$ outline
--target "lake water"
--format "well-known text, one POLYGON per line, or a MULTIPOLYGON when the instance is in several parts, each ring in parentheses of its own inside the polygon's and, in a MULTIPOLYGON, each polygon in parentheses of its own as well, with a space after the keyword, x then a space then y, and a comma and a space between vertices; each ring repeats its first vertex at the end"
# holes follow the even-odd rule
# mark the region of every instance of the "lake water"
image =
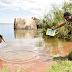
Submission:
POLYGON ((40 41, 41 39, 39 36, 42 34, 37 32, 39 31, 35 30, 14 30, 14 25, 12 24, 0 24, 0 34, 2 34, 6 42, 4 44, 4 42, 0 44, 0 49, 1 59, 5 61, 17 62, 21 62, 24 61, 22 62, 26 61, 31 60, 37 57, 37 53, 35 53, 36 47, 35 48, 37 41, 40 41))
POLYGON ((53 55, 57 55, 64 56, 68 54, 70 50, 71 52, 72 48, 72 42, 65 42, 61 40, 52 38, 51 37, 43 36, 41 32, 43 31, 41 29, 37 30, 14 30, 14 24, 10 23, 12 24, 5 23, 4 25, 4 23, 0 23, 0 34, 2 34, 6 42, 4 42, 0 43, 0 69, 2 69, 7 65, 9 69, 10 69, 14 70, 20 67, 20 66, 24 68, 29 67, 37 68, 38 70, 35 72, 40 72, 38 68, 41 68, 41 71, 44 67, 45 69, 48 68, 49 62, 51 62, 50 59, 53 55))
POLYGON ((12 23, 0 23, 0 34, 2 34, 5 39, 14 39, 14 24, 12 23))

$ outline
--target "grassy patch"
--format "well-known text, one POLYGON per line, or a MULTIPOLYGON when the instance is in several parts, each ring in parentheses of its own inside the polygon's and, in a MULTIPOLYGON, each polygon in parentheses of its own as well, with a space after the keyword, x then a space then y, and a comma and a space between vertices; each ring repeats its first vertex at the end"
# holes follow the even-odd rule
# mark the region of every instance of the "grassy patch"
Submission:
MULTIPOLYGON (((4 68, 3 70, 0 70, 0 72, 13 72, 8 69, 4 68)), ((17 72, 25 72, 25 68, 24 70, 17 69, 19 70, 14 71, 17 72)))
POLYGON ((10 70, 5 68, 6 69, 0 70, 0 72, 10 72, 10 70))
POLYGON ((51 67, 52 68, 44 72, 72 72, 72 61, 63 61, 61 62, 57 62, 57 64, 55 64, 53 63, 51 67))

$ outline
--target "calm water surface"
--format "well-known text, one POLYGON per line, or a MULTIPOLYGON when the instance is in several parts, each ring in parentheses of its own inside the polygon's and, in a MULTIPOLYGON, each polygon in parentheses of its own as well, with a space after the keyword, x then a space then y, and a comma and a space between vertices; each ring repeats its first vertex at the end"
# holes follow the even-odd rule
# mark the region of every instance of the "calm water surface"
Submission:
POLYGON ((9 24, 11 23, 0 23, 0 34, 2 34, 5 39, 14 39, 14 27, 13 23, 9 24))
POLYGON ((22 63, 22 64, 24 63, 33 61, 38 59, 42 57, 48 57, 46 58, 48 61, 49 57, 50 57, 54 55, 58 55, 57 54, 62 56, 63 54, 64 56, 68 54, 68 52, 72 50, 72 42, 64 42, 58 39, 49 38, 42 35, 42 30, 14 30, 14 28, 13 24, 5 24, 7 23, 3 24, 1 22, 0 27, 0 34, 2 34, 6 42, 4 43, 3 41, 0 45, 0 65, 1 69, 3 68, 5 64, 4 62, 14 63, 17 64, 15 63, 19 64, 22 63))

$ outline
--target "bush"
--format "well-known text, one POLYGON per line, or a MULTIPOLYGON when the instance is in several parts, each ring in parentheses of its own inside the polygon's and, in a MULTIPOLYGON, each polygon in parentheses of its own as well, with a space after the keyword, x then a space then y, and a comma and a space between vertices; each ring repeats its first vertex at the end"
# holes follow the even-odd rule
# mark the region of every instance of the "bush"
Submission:
MULTIPOLYGON (((58 26, 62 23, 65 22, 65 18, 64 20, 63 15, 65 12, 69 12, 72 13, 72 4, 67 2, 66 2, 62 5, 62 9, 56 8, 58 7, 53 7, 53 10, 52 10, 48 13, 44 15, 44 17, 42 21, 43 24, 41 25, 45 25, 43 27, 43 32, 45 35, 47 28, 51 28, 51 29, 58 26)), ((56 37, 61 38, 68 41, 68 40, 72 41, 72 33, 71 35, 67 35, 69 34, 67 33, 71 31, 68 29, 68 26, 71 26, 71 22, 69 22, 69 23, 62 27, 58 29, 59 34, 58 35, 58 36, 56 37)))
POLYGON ((71 60, 72 60, 72 51, 70 51, 68 55, 68 59, 71 60))

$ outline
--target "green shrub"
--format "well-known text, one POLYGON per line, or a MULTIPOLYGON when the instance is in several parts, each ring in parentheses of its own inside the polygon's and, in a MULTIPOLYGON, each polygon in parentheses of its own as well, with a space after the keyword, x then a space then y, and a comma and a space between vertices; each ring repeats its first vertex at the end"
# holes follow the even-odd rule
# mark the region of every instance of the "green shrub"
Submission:
MULTIPOLYGON (((72 13, 72 4, 67 2, 63 2, 65 3, 63 4, 61 9, 56 7, 53 7, 53 10, 52 10, 48 13, 44 15, 42 22, 43 24, 42 23, 43 27, 43 33, 46 34, 46 32, 47 28, 51 28, 51 29, 58 26, 66 20, 63 18, 63 14, 67 11, 71 13, 72 13)), ((71 27, 71 22, 69 22, 69 23, 62 27, 58 29, 57 29, 59 33, 57 36, 59 38, 61 38, 65 40, 69 40, 72 41, 72 34, 70 35, 68 35, 68 33, 70 30, 68 28, 69 24, 71 27)))
POLYGON ((72 51, 70 51, 68 55, 68 59, 71 60, 72 60, 72 51))
POLYGON ((55 64, 53 63, 50 69, 45 71, 46 72, 72 72, 72 62, 70 61, 63 61, 61 62, 57 62, 57 64, 55 64))

